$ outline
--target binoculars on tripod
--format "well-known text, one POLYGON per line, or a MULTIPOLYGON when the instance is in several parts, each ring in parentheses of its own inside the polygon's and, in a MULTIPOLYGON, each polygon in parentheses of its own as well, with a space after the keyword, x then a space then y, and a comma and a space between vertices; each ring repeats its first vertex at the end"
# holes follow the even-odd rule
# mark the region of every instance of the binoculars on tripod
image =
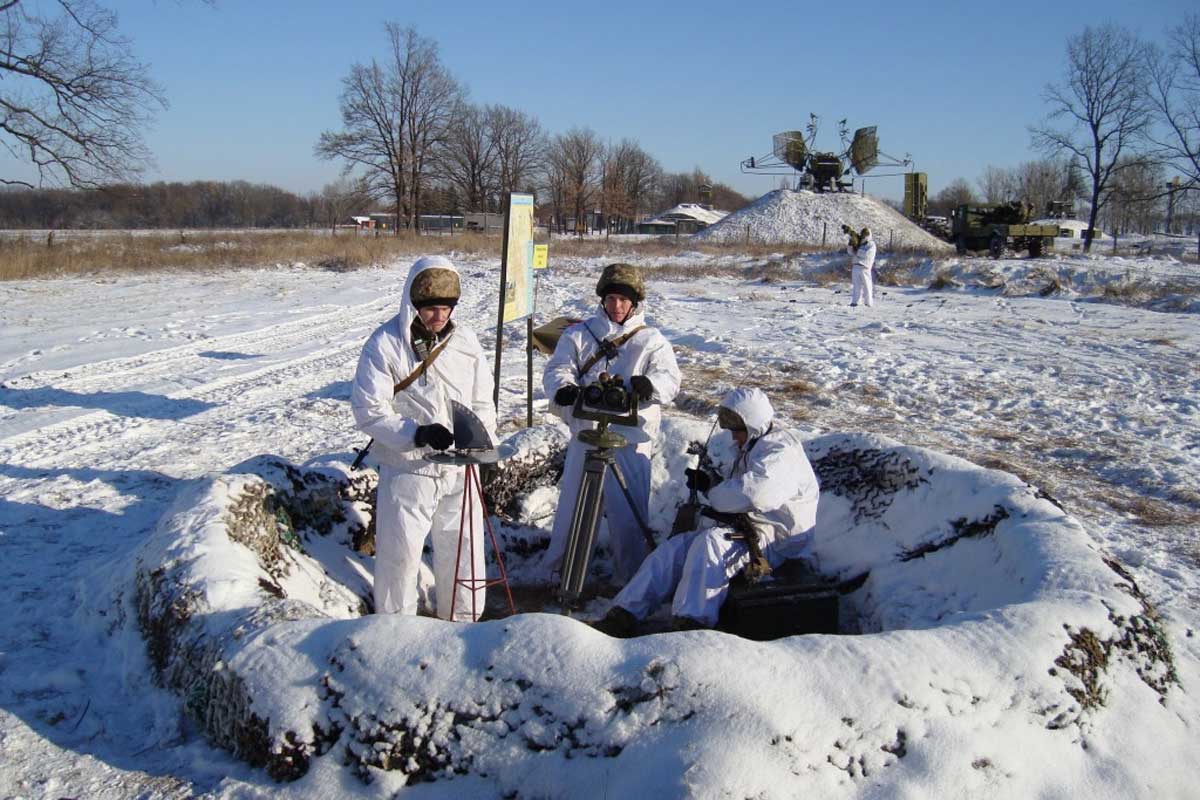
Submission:
POLYGON ((611 412, 618 415, 628 414, 631 406, 631 393, 626 390, 621 376, 601 373, 597 381, 584 387, 582 393, 584 404, 595 409, 611 412))

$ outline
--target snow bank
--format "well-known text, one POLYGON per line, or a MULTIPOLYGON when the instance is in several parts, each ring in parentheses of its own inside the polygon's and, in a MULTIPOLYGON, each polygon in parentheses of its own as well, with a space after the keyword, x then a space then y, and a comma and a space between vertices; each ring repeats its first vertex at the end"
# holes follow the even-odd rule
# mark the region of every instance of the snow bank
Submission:
MULTIPOLYGON (((1086 744, 1093 727, 1118 725, 1131 707, 1175 736, 1180 722, 1169 709, 1175 678, 1171 655, 1151 607, 1121 565, 1101 557, 1079 524, 1039 491, 1009 475, 878 437, 832 433, 809 441, 807 449, 823 485, 818 523, 807 553, 823 571, 844 581, 845 636, 799 636, 763 644, 705 630, 615 641, 568 617, 534 613, 466 626, 422 617, 358 616, 352 600, 360 590, 306 569, 288 537, 298 526, 276 525, 268 503, 262 476, 218 476, 179 500, 140 555, 138 595, 144 633, 161 674, 215 741, 293 784, 298 795, 337 796, 348 779, 367 781, 382 795, 420 781, 435 795, 610 796, 845 796, 872 788, 884 794, 960 795, 975 792, 1021 796, 1071 793, 1092 770, 1106 770, 1111 793, 1129 796, 1147 789, 1086 744), (283 543, 271 549, 269 530, 279 531, 283 543)), ((325 512, 289 514, 314 521, 295 538, 306 549, 324 522, 352 565, 341 580, 367 567, 347 547, 364 518, 351 495, 327 475, 261 460, 253 467, 297 496, 308 492, 325 512)), ((683 493, 664 476, 686 460, 682 443, 708 426, 694 420, 672 420, 655 457, 653 519, 663 521, 683 493)), ((553 451, 555 436, 530 432, 530 447, 553 451)), ((717 434, 713 451, 728 454, 727 434, 717 434)))
POLYGON ((847 241, 840 227, 845 224, 856 230, 869 226, 879 247, 884 250, 908 248, 937 252, 951 252, 952 246, 917 226, 895 210, 871 197, 849 193, 818 193, 807 190, 794 191, 781 189, 764 195, 753 203, 693 235, 695 240, 711 243, 745 243, 748 235, 750 243, 793 243, 837 247, 847 241))

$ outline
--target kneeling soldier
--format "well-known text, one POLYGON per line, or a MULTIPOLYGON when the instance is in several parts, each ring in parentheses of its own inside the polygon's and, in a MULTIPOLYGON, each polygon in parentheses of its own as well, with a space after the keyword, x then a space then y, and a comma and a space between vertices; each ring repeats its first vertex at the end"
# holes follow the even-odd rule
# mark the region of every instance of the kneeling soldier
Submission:
POLYGON ((757 578, 796 554, 815 522, 819 488, 798 432, 773 425, 773 410, 766 395, 759 390, 737 388, 725 396, 717 417, 722 429, 729 429, 739 451, 727 477, 716 481, 703 471, 689 470, 689 482, 708 494, 700 528, 674 536, 658 546, 614 600, 611 610, 595 626, 611 636, 629 636, 639 622, 671 596, 676 629, 714 627, 731 579, 744 567, 748 577, 757 578))

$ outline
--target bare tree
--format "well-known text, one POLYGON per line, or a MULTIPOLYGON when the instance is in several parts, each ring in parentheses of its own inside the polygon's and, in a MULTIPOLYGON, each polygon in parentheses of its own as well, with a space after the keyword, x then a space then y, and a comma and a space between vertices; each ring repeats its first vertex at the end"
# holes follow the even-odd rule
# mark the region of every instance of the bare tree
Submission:
POLYGON ((526 113, 501 105, 493 105, 486 108, 497 156, 497 190, 502 195, 508 192, 531 189, 537 173, 544 167, 547 147, 546 137, 538 121, 526 113))
POLYGON ((392 48, 395 88, 401 99, 401 117, 407 150, 409 177, 408 184, 410 225, 415 229, 420 212, 422 188, 434 164, 436 150, 444 145, 454 111, 463 104, 462 88, 441 62, 436 41, 420 36, 413 27, 401 28, 393 22, 386 26, 392 48))
POLYGON ((1167 32, 1168 46, 1166 50, 1151 46, 1148 57, 1151 91, 1150 98, 1163 129, 1152 137, 1160 157, 1184 175, 1188 187, 1200 188, 1200 14, 1185 15, 1184 22, 1167 32))
POLYGON ((414 29, 387 22, 385 28, 391 49, 390 57, 384 67, 373 60, 368 66, 354 64, 344 82, 341 100, 342 132, 322 132, 314 151, 320 158, 345 160, 345 172, 362 167, 374 190, 394 199, 398 221, 404 215, 414 227, 418 216, 423 185, 430 175, 435 149, 444 144, 450 119, 462 96, 458 84, 440 62, 436 43, 419 35, 414 29))
POLYGON ((1108 226, 1114 233, 1149 233, 1153 231, 1154 224, 1161 219, 1164 207, 1162 187, 1166 184, 1162 165, 1134 158, 1131 163, 1116 173, 1109 201, 1105 209, 1108 226))
POLYGON ((625 202, 624 216, 634 223, 642 216, 642 212, 650 210, 650 199, 662 178, 662 166, 654 157, 643 150, 641 145, 626 139, 617 146, 614 162, 616 162, 620 191, 625 202))
POLYGON ((482 109, 464 102, 453 114, 448 128, 445 146, 440 150, 438 159, 440 175, 456 189, 456 194, 464 201, 467 211, 490 211, 489 203, 496 193, 498 157, 495 135, 491 127, 491 117, 482 109))
POLYGON ((563 207, 572 211, 577 233, 583 234, 585 215, 593 205, 600 178, 599 170, 601 157, 604 151, 604 145, 592 130, 575 128, 567 133, 556 136, 551 145, 548 159, 552 176, 552 183, 557 183, 563 207))
MULTIPOLYGON (((33 3, 21 0, 0 0, 0 146, 15 159, 34 165, 40 183, 67 184, 78 187, 93 187, 137 175, 151 159, 139 131, 151 118, 155 109, 167 107, 160 87, 149 78, 146 66, 132 58, 130 41, 118 33, 116 15, 92 0, 60 0, 56 3, 33 3)), ((32 182, 0 175, 0 184, 33 186, 32 182)))
POLYGON ((1026 162, 1015 168, 1016 197, 1027 201, 1038 215, 1049 213, 1050 202, 1068 199, 1068 167, 1066 163, 1055 159, 1040 159, 1026 162))
POLYGON ((978 181, 984 203, 1003 203, 1017 198, 1017 183, 1016 178, 1012 170, 1005 168, 988 165, 983 171, 978 181))
POLYGON ((408 192, 405 150, 401 134, 401 118, 398 98, 384 69, 373 60, 369 65, 353 65, 349 75, 343 79, 343 91, 340 101, 343 130, 339 132, 322 132, 315 148, 316 155, 327 160, 339 158, 344 161, 343 174, 348 175, 361 167, 368 190, 376 197, 390 197, 395 205, 397 221, 394 232, 398 234, 398 223, 408 192))
POLYGON ((1115 175, 1135 161, 1128 158, 1147 134, 1151 118, 1144 45, 1130 32, 1112 25, 1086 27, 1081 35, 1069 39, 1067 47, 1067 74, 1064 84, 1050 84, 1043 95, 1051 110, 1046 123, 1031 130, 1034 145, 1054 155, 1066 154, 1082 165, 1090 180, 1090 209, 1084 248, 1089 251, 1098 215, 1105 202, 1115 175), (1064 120, 1065 127, 1053 127, 1054 120, 1064 120))
POLYGON ((322 219, 329 226, 332 233, 336 235, 337 225, 356 212, 365 211, 371 202, 369 183, 361 177, 355 178, 347 176, 324 187, 321 192, 318 205, 322 219))
POLYGON ((967 180, 961 177, 954 180, 935 195, 929 202, 929 212, 947 216, 960 205, 973 203, 977 202, 977 196, 967 180))

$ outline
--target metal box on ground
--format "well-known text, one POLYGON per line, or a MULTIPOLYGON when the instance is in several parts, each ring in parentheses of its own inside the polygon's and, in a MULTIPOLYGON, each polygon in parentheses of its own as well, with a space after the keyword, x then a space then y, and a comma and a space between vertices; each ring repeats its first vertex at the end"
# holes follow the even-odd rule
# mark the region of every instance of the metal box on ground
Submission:
POLYGON ((731 582, 730 591, 720 613, 718 629, 748 639, 766 641, 793 635, 812 633, 838 634, 838 607, 840 595, 837 587, 815 572, 805 562, 794 560, 786 562, 773 572, 773 580, 753 585, 746 584, 740 577, 731 582))

